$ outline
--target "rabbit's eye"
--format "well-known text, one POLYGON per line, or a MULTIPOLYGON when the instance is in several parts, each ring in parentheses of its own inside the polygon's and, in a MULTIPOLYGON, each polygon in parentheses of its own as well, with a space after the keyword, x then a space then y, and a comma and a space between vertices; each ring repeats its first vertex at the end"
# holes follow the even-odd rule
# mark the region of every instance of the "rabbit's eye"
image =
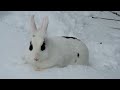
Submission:
POLYGON ((45 41, 44 41, 41 47, 41 51, 44 51, 46 47, 45 46, 45 41))
POLYGON ((30 43, 29 50, 32 51, 33 50, 33 46, 31 41, 30 43))

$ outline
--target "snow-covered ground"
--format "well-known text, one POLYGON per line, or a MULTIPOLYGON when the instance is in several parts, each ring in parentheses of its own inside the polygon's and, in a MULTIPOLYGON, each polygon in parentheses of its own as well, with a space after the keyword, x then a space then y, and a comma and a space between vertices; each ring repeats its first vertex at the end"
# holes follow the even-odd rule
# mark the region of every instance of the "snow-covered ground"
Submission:
POLYGON ((120 78, 120 21, 97 19, 91 18, 94 17, 100 17, 114 19, 120 20, 120 17, 116 15, 109 12, 105 12, 81 11, 50 11, 46 12, 42 11, 35 12, 25 11, 21 11, 12 12, 14 11, 5 12, 1 11, 0 14, 0 78, 41 78, 50 79, 48 78, 57 79, 55 78, 62 79, 91 79, 100 78, 98 79, 111 78, 120 78), (35 15, 35 19, 37 23, 38 26, 41 21, 42 17, 47 16, 49 16, 49 21, 50 21, 48 29, 48 34, 51 35, 61 36, 65 35, 70 36, 74 36, 80 39, 88 46, 89 50, 90 56, 89 60, 91 65, 90 67, 80 65, 76 66, 70 66, 63 68, 55 68, 49 69, 42 71, 35 71, 28 65, 23 63, 22 57, 25 48, 28 48, 29 40, 29 32, 28 25, 29 17, 33 14, 35 15))

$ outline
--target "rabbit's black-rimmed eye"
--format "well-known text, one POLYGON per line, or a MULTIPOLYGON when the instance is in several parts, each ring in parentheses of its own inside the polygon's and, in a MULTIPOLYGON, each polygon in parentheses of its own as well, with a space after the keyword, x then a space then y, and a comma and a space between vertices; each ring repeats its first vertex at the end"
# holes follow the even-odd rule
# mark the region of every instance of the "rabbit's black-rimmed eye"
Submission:
POLYGON ((41 47, 41 51, 44 51, 46 47, 45 46, 45 41, 44 41, 41 47))
POLYGON ((33 50, 33 46, 31 41, 30 43, 29 50, 32 51, 33 50))

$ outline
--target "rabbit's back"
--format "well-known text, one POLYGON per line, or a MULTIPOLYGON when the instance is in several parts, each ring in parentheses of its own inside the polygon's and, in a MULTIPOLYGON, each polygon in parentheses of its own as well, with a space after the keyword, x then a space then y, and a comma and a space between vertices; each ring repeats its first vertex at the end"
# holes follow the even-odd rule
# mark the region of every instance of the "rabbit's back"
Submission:
POLYGON ((72 37, 68 37, 62 36, 64 37, 57 36, 55 37, 49 37, 47 40, 47 44, 48 50, 50 54, 49 54, 50 56, 48 57, 52 57, 52 56, 56 59, 58 60, 59 64, 64 65, 62 66, 69 64, 79 64, 88 65, 89 61, 88 62, 89 56, 89 54, 87 46, 80 40, 76 38, 72 37))

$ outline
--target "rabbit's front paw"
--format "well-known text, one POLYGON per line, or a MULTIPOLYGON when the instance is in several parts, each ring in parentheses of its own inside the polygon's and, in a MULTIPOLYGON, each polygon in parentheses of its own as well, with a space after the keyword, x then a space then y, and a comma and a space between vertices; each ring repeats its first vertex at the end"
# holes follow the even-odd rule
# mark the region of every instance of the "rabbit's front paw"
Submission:
POLYGON ((34 70, 37 71, 42 71, 45 70, 38 67, 34 67, 34 70))

